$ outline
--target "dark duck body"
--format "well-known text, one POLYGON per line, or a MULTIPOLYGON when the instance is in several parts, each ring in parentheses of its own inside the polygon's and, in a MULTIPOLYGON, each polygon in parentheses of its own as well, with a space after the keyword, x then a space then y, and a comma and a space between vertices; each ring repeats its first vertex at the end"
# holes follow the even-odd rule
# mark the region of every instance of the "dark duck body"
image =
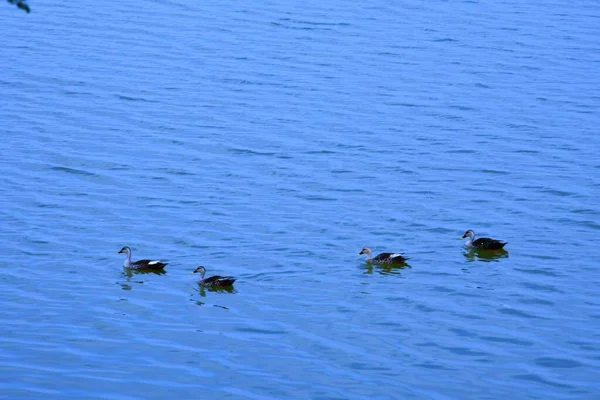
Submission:
POLYGON ((167 264, 160 261, 154 260, 145 259, 136 261, 131 261, 131 249, 125 245, 117 254, 124 253, 128 256, 127 257, 124 263, 124 267, 133 269, 146 270, 162 270, 167 264))
POLYGON ((393 253, 389 252, 381 253, 376 256, 372 259, 372 251, 368 247, 364 247, 358 255, 367 254, 367 262, 374 264, 383 264, 381 265, 390 264, 402 264, 406 262, 407 258, 402 255, 403 254, 397 253, 393 253))
POLYGON ((202 266, 197 267, 192 273, 201 273, 201 278, 199 282, 200 285, 208 287, 228 287, 232 286, 236 279, 228 276, 224 277, 216 275, 206 278, 204 278, 206 271, 206 269, 202 266))
POLYGON ((473 248, 489 250, 498 250, 503 248, 507 243, 502 241, 490 238, 481 238, 475 239, 475 233, 471 230, 466 230, 461 239, 468 238, 466 245, 473 248))

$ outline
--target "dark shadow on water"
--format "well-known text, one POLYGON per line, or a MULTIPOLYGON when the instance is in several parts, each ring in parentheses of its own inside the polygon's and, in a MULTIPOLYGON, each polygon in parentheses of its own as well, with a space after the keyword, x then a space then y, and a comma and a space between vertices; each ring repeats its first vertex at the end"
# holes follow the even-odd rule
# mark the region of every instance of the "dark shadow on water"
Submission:
POLYGON ((406 262, 401 264, 389 264, 381 265, 377 264, 367 263, 362 264, 361 268, 365 271, 364 274, 372 274, 376 272, 383 275, 400 275, 403 270, 410 269, 413 267, 406 262))
POLYGON ((496 250, 489 250, 470 248, 464 250, 463 253, 468 262, 480 261, 489 262, 493 261, 497 261, 503 258, 507 258, 509 254, 506 250, 502 249, 496 250))

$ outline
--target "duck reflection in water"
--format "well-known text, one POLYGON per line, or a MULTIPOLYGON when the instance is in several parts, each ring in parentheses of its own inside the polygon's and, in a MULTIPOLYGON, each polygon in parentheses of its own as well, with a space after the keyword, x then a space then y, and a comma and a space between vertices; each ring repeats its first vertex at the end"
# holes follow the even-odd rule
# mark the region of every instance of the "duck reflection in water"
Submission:
POLYGON ((135 275, 149 275, 147 274, 156 275, 164 275, 168 272, 164 270, 153 270, 137 269, 125 267, 124 266, 122 276, 129 278, 133 277, 135 275))
MULTIPOLYGON (((227 287, 208 287, 199 283, 198 286, 195 290, 200 296, 201 300, 196 299, 195 294, 190 294, 190 300, 195 302, 196 305, 200 306, 211 305, 204 301, 207 295, 207 292, 217 292, 236 293, 235 289, 231 286, 227 287)), ((225 309, 229 309, 228 307, 216 304, 212 304, 212 306, 221 308, 225 309)))
POLYGON ((236 293, 236 292, 233 286, 223 287, 211 287, 203 285, 199 283, 198 284, 198 289, 197 289, 199 293, 202 297, 205 297, 207 291, 211 292, 230 293, 236 293))
POLYGON ((483 249, 472 248, 468 248, 463 251, 463 255, 464 255, 468 262, 473 262, 478 260, 487 262, 496 261, 503 258, 507 258, 509 254, 506 250, 502 249, 491 250, 483 249))
POLYGON ((135 269, 124 267, 121 276, 126 278, 125 282, 116 282, 121 286, 123 290, 128 290, 128 291, 133 289, 133 284, 144 284, 147 280, 133 280, 134 275, 149 275, 147 274, 156 275, 163 275, 167 272, 163 270, 143 270, 135 269))
POLYGON ((383 264, 385 265, 378 264, 374 264, 366 262, 360 267, 365 271, 364 274, 372 274, 376 272, 383 275, 401 275, 403 270, 412 269, 411 265, 406 262, 402 264, 383 264))

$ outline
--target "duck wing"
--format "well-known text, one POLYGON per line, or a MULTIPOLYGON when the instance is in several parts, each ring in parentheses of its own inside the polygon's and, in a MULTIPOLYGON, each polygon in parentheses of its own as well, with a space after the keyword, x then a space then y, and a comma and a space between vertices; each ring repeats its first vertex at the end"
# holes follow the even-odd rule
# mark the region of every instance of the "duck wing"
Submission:
POLYGON ((372 262, 379 263, 401 263, 405 261, 406 260, 404 256, 403 255, 399 253, 394 253, 389 252, 385 253, 381 253, 376 256, 376 257, 372 259, 372 262))
POLYGON ((164 268, 167 264, 160 261, 144 259, 145 260, 139 260, 131 263, 130 268, 139 269, 160 270, 164 268))
POLYGON ((488 249, 492 250, 501 249, 507 244, 507 242, 503 242, 495 239, 487 238, 480 238, 473 241, 472 245, 477 248, 484 249, 488 249))
POLYGON ((235 282, 236 278, 230 277, 224 277, 216 275, 205 279, 201 282, 206 286, 221 286, 219 287, 227 286, 231 286, 235 282))
POLYGON ((403 263, 408 259, 399 253, 395 253, 390 256, 390 260, 394 263, 403 263))

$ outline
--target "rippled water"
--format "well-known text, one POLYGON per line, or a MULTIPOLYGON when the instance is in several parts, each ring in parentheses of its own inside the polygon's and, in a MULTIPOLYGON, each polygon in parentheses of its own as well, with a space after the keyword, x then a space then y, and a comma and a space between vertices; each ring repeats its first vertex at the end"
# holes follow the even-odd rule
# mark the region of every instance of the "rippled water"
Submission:
POLYGON ((61 5, 33 1, 31 15, 6 4, 0 7, 2 38, 0 86, 0 248, 3 272, 0 278, 0 398, 120 399, 149 398, 271 398, 588 399, 600 397, 600 333, 598 251, 600 178, 598 5, 594 3, 452 2, 271 2, 262 4, 161 2, 100 3, 83 1, 61 5), (505 253, 480 254, 464 249, 458 238, 467 229, 510 242, 505 253), (168 262, 165 275, 125 272, 118 250, 126 244, 133 248, 133 258, 159 258, 168 262), (356 253, 366 244, 378 251, 401 251, 411 258, 405 268, 369 267, 356 253), (201 290, 192 269, 204 264, 210 273, 237 276, 234 291, 201 290))

